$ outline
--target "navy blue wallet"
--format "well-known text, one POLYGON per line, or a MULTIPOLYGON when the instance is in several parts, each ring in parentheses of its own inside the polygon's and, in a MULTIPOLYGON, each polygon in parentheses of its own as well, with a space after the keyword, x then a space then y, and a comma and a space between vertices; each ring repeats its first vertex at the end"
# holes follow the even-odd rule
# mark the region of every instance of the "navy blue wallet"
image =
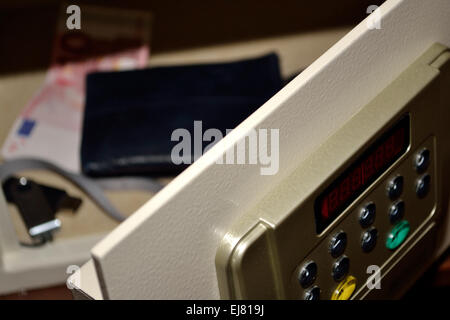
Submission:
MULTIPOLYGON (((219 129, 225 136, 225 130, 234 128, 282 88, 283 82, 280 73, 278 58, 274 53, 258 58, 228 63, 206 64, 183 66, 157 67, 133 71, 93 73, 88 75, 86 81, 86 98, 82 133, 81 160, 83 174, 94 176, 129 175, 158 175, 177 174, 190 164, 174 164, 171 157, 172 150, 178 142, 171 140, 172 133, 179 128, 187 129, 194 138, 194 121, 202 121, 203 132, 210 128, 219 129)), ((194 154, 192 141, 192 160, 194 154)))

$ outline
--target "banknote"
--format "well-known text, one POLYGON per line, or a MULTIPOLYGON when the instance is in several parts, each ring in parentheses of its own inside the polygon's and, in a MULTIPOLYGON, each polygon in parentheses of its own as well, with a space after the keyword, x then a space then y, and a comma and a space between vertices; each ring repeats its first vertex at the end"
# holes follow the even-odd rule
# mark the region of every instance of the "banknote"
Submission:
POLYGON ((63 4, 60 16, 53 49, 52 62, 41 88, 29 101, 12 127, 2 149, 2 157, 7 160, 23 157, 32 157, 46 160, 73 172, 80 172, 79 150, 81 141, 81 131, 85 93, 85 77, 89 72, 120 70, 142 68, 148 66, 150 32, 151 28, 151 15, 145 13, 120 9, 105 9, 96 7, 82 6, 81 11, 82 21, 80 30, 68 30, 65 23, 67 15, 63 4))

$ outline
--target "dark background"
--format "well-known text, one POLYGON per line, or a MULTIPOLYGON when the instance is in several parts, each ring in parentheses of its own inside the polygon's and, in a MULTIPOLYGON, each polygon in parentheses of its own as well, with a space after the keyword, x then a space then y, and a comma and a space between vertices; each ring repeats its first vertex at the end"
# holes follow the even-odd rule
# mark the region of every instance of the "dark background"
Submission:
MULTIPOLYGON (((136 0, 110 0, 94 1, 71 1, 66 4, 91 4, 151 11, 154 19, 151 46, 152 53, 183 49, 214 44, 310 31, 339 26, 354 26, 366 17, 367 6, 383 4, 383 0, 335 0, 317 1, 285 0, 177 0, 142 1, 136 0)), ((53 37, 60 4, 65 2, 54 0, 20 0, 0 4, 0 73, 5 73, 46 68, 49 63, 53 37)))

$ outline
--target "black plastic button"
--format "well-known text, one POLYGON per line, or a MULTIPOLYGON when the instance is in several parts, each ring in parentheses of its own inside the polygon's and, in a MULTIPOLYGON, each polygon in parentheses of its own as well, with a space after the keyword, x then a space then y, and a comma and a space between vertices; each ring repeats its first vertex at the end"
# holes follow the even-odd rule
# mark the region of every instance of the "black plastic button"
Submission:
POLYGON ((399 221, 403 218, 405 210, 405 203, 401 200, 400 200, 391 205, 391 206, 389 209, 389 218, 391 223, 395 223, 399 221))
POLYGON ((347 236, 345 232, 341 231, 338 232, 338 233, 334 235, 330 242, 330 253, 332 257, 336 258, 343 254, 345 250, 347 242, 347 236))
POLYGON ((370 226, 374 222, 376 213, 376 205, 372 202, 366 205, 361 209, 359 217, 359 220, 361 227, 366 228, 370 226))
POLYGON ((373 250, 376 245, 378 233, 377 229, 373 228, 370 228, 370 229, 364 232, 363 232, 361 240, 361 246, 364 252, 369 252, 373 250))
POLYGON ((306 291, 304 296, 304 300, 308 300, 315 301, 320 300, 320 289, 318 286, 314 286, 314 287, 306 291))
POLYGON ((388 195, 391 200, 394 200, 398 198, 401 194, 403 190, 403 177, 401 176, 397 176, 391 180, 388 184, 387 189, 388 195))
POLYGON ((430 187, 431 178, 429 174, 427 174, 423 176, 416 182, 416 193, 419 198, 423 198, 428 194, 430 187))
POLYGON ((415 155, 414 159, 414 163, 416 171, 420 173, 425 171, 428 167, 430 162, 430 151, 427 149, 423 149, 415 155))
POLYGON ((341 281, 347 274, 349 270, 350 262, 349 258, 345 256, 344 256, 340 258, 333 264, 332 271, 332 275, 334 280, 337 281, 341 281))
POLYGON ((298 277, 299 282, 303 288, 309 287, 315 280, 317 275, 317 266, 315 262, 314 261, 310 261, 303 266, 300 271, 298 277))

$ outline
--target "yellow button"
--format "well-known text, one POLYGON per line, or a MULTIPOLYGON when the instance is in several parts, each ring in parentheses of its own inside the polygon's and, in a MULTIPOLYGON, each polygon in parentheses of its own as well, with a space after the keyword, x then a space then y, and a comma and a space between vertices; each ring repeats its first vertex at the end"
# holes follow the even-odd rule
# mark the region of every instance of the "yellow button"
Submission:
POLYGON ((332 295, 331 300, 348 300, 352 295, 356 287, 356 278, 352 276, 348 276, 342 281, 341 281, 334 291, 332 295))

